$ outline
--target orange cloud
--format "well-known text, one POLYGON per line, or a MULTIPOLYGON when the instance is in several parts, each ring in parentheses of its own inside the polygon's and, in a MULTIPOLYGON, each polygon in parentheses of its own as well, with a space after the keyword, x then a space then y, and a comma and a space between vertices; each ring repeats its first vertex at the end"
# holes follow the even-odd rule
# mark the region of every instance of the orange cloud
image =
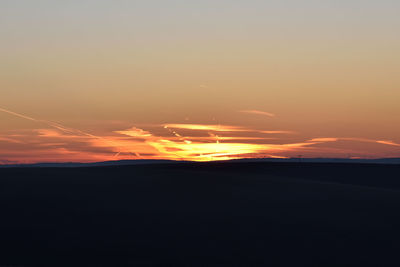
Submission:
POLYGON ((133 137, 143 138, 147 138, 152 136, 151 132, 145 131, 144 130, 134 127, 131 128, 123 131, 114 131, 117 133, 133 137))
POLYGON ((315 139, 311 139, 310 142, 335 142, 339 140, 339 138, 313 138, 315 139))
POLYGON ((171 128, 176 129, 195 130, 204 131, 225 132, 253 132, 257 133, 274 134, 291 134, 296 133, 292 131, 270 130, 261 130, 251 129, 239 126, 223 125, 217 125, 195 124, 163 124, 162 126, 167 129, 171 128))
POLYGON ((23 143, 22 141, 7 137, 1 137, 0 135, 0 142, 3 142, 16 143, 22 144, 23 143))
POLYGON ((270 134, 294 134, 297 132, 291 131, 282 131, 276 130, 278 131, 255 131, 259 133, 270 134))
POLYGON ((222 132, 238 132, 249 131, 248 129, 241 127, 237 126, 221 125, 215 125, 195 124, 163 124, 164 128, 184 129, 191 130, 211 131, 222 132))
POLYGON ((399 146, 400 148, 400 144, 398 143, 394 143, 396 142, 385 140, 387 141, 383 140, 377 140, 379 141, 375 141, 378 143, 392 146, 399 146))
POLYGON ((342 138, 314 138, 309 141, 312 142, 328 142, 347 141, 353 141, 360 142, 375 143, 388 145, 395 146, 400 146, 400 144, 393 142, 395 141, 385 140, 378 140, 363 138, 346 137, 342 138))

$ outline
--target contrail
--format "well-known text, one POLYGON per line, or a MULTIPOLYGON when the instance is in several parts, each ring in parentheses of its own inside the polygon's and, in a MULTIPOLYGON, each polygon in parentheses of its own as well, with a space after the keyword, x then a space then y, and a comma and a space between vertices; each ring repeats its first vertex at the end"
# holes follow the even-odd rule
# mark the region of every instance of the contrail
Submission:
POLYGON ((24 119, 41 123, 47 124, 47 125, 67 133, 78 133, 82 135, 89 136, 89 137, 102 138, 91 134, 84 132, 80 130, 67 127, 58 123, 53 122, 45 120, 41 120, 33 118, 29 116, 11 111, 3 108, 0 108, 0 111, 19 117, 24 119))
POLYGON ((0 111, 13 115, 17 116, 18 117, 23 118, 28 120, 40 122, 39 120, 32 118, 28 116, 23 115, 18 113, 16 113, 12 111, 7 110, 2 108, 0 108, 0 111))
MULTIPOLYGON (((105 138, 98 136, 82 131, 81 130, 67 127, 61 124, 45 120, 41 120, 33 118, 29 116, 11 111, 0 107, 0 111, 28 120, 37 122, 39 123, 43 123, 49 126, 57 129, 69 134, 74 133, 85 136, 102 140, 107 142, 113 146, 114 147, 118 147, 111 141, 105 138)), ((121 152, 120 150, 115 156, 117 157, 121 152)))

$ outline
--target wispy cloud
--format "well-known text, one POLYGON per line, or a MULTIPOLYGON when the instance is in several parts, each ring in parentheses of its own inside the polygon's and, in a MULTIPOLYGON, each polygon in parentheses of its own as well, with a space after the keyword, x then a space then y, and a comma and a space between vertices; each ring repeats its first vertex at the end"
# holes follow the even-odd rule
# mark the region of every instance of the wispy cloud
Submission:
POLYGON ((400 144, 390 140, 378 140, 365 138, 349 137, 331 137, 325 138, 314 138, 308 141, 313 142, 332 142, 345 141, 362 142, 371 143, 375 143, 393 146, 400 146, 400 144))
POLYGON ((195 124, 163 124, 162 126, 165 128, 183 129, 192 130, 210 131, 223 132, 241 132, 248 131, 250 130, 243 127, 238 126, 220 125, 215 125, 195 124))
POLYGON ((258 131, 255 131, 259 133, 270 134, 294 134, 297 132, 293 131, 285 131, 277 130, 273 130, 267 131, 262 130, 258 131))
POLYGON ((314 138, 309 141, 311 142, 335 142, 339 140, 339 138, 314 138))
POLYGON ((167 129, 171 128, 174 129, 180 129, 191 130, 204 131, 225 132, 249 132, 267 134, 292 134, 296 133, 294 131, 278 130, 261 130, 248 128, 239 126, 223 125, 217 125, 197 124, 163 124, 162 126, 167 129))
POLYGON ((398 143, 392 142, 394 141, 386 140, 377 140, 379 141, 375 141, 378 143, 392 146, 396 146, 400 147, 400 144, 398 143))
POLYGON ((152 134, 149 132, 139 128, 133 127, 126 130, 120 131, 114 131, 117 133, 133 137, 141 138, 145 138, 152 137, 152 134))
POLYGON ((263 111, 255 110, 241 110, 238 112, 250 114, 259 115, 270 117, 274 117, 277 116, 273 113, 263 111))
POLYGON ((13 143, 22 144, 23 142, 19 140, 13 139, 15 138, 4 137, 0 136, 0 142, 6 142, 13 143))

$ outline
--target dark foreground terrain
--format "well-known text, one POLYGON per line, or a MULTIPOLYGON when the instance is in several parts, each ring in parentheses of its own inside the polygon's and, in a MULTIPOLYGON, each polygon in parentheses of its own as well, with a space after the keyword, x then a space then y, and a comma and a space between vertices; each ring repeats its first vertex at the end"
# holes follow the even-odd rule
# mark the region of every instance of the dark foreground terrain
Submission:
POLYGON ((225 162, 221 163, 201 163, 158 164, 80 168, 0 168, 0 266, 400 266, 400 165, 321 163, 257 163, 225 162))

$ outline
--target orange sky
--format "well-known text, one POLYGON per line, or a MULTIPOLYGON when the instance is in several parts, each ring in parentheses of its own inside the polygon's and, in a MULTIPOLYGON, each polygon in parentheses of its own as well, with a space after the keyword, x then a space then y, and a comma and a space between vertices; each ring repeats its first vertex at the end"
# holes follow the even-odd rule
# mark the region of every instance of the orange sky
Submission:
POLYGON ((400 74, 400 20, 398 13, 400 2, 391 0, 373 1, 350 0, 346 1, 257 1, 207 0, 199 1, 181 0, 151 1, 96 1, 92 0, 50 1, 6 0, 0 2, 0 109, 0 162, 98 161, 120 159, 153 158, 180 159, 204 161, 248 157, 360 157, 365 158, 400 157, 400 74))
MULTIPOLYGON (((31 128, 3 130, 0 136, 1 149, 0 154, 3 164, 14 163, 75 161, 86 162, 125 159, 165 159, 203 161, 266 157, 270 158, 305 157, 348 157, 361 158, 396 157, 400 151, 400 143, 387 139, 372 139, 361 137, 313 137, 306 138, 299 132, 283 129, 262 127, 258 128, 219 124, 193 124, 188 122, 169 124, 147 124, 125 127, 126 122, 118 121, 84 130, 70 127, 60 123, 36 118, 5 109, 0 108, 0 112, 17 120, 22 120, 31 124, 31 128)), ((260 111, 256 112, 244 112, 249 116, 258 116, 264 121, 263 125, 267 125, 269 120, 275 120, 275 114, 272 118, 269 112, 260 111)))

